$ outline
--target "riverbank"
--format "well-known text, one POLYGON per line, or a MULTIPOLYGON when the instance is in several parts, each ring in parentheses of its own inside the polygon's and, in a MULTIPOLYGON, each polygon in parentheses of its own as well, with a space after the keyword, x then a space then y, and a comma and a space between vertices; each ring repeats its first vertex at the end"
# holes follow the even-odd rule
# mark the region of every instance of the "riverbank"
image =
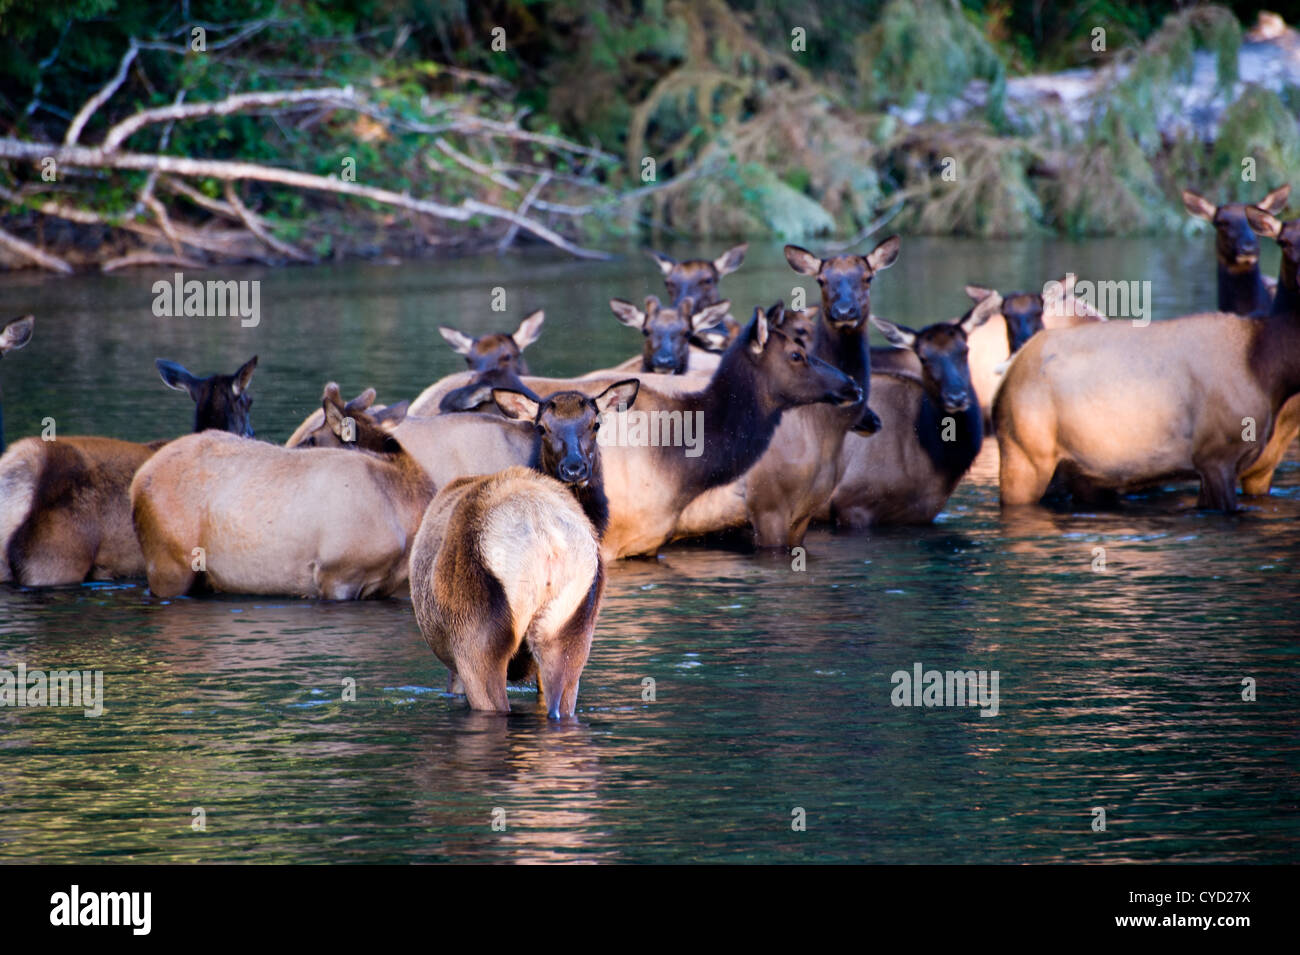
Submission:
POLYGON ((64 35, 24 89, 0 83, 7 101, 32 98, 0 144, 0 267, 72 272, 163 265, 197 269, 216 265, 437 258, 543 242, 589 258, 630 240, 851 239, 881 226, 914 234, 992 237, 1130 235, 1202 228, 1184 215, 1178 193, 1187 186, 1221 201, 1253 200, 1300 169, 1300 34, 1274 16, 1245 31, 1228 9, 1207 4, 1172 14, 1140 41, 1111 23, 1068 43, 1088 43, 1082 66, 1022 74, 993 22, 945 0, 884 2, 847 27, 857 74, 847 78, 833 51, 801 48, 798 29, 777 33, 768 19, 715 2, 666 5, 666 27, 606 45, 611 63, 592 64, 590 83, 620 70, 626 83, 597 104, 579 76, 552 70, 545 92, 529 89, 517 71, 543 56, 525 44, 505 47, 484 72, 426 61, 411 31, 397 24, 356 35, 355 25, 317 13, 302 21, 259 20, 213 25, 201 56, 171 39, 123 38, 105 63, 61 73, 64 35), (340 53, 339 38, 356 38, 360 52, 340 53))

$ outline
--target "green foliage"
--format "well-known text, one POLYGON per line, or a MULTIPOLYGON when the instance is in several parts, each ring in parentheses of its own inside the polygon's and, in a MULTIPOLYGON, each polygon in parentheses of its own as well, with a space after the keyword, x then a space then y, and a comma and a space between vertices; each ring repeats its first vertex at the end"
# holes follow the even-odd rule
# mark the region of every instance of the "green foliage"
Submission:
POLYGON ((961 94, 973 79, 985 79, 990 85, 988 115, 995 124, 1000 121, 1005 89, 1005 67, 976 23, 952 0, 888 0, 876 25, 858 37, 857 66, 866 104, 877 109, 893 102, 909 107, 920 93, 925 95, 928 115, 961 94))
POLYGON ((1261 183, 1267 188, 1292 181, 1300 165, 1300 129, 1294 108, 1290 108, 1276 93, 1252 86, 1225 112, 1212 158, 1212 172, 1221 189, 1222 201, 1257 201, 1261 183), (1242 180, 1242 160, 1247 157, 1255 159, 1256 182, 1242 180))
MULTIPOLYGON (((1220 90, 1234 86, 1242 27, 1225 7, 1103 0, 1044 5, 1038 0, 526 0, 191 0, 189 19, 207 24, 209 46, 233 35, 237 24, 265 17, 275 22, 219 57, 184 51, 189 29, 175 0, 0 0, 0 111, 10 135, 58 141, 75 111, 112 76, 130 39, 166 41, 177 49, 143 48, 126 82, 90 123, 82 140, 93 144, 110 124, 142 107, 215 99, 237 92, 354 83, 400 122, 432 122, 428 103, 504 120, 529 110, 528 128, 591 142, 628 159, 623 168, 601 170, 612 190, 638 187, 641 157, 656 158, 660 183, 689 170, 700 174, 627 207, 565 224, 588 241, 651 224, 703 235, 772 234, 799 241, 824 232, 852 233, 905 195, 904 228, 991 236, 1055 229, 1075 234, 1145 231, 1182 223, 1176 192, 1189 184, 1226 198, 1251 198, 1260 186, 1240 181, 1241 157, 1255 157, 1259 183, 1279 184, 1300 167, 1300 90, 1247 90, 1227 109, 1216 145, 1160 136, 1156 115, 1174 83, 1187 76, 1197 49, 1215 53, 1220 90), (1094 122, 1079 130, 1062 121, 1012 130, 1006 117, 1007 72, 1118 61, 1123 66, 1094 122), (933 117, 979 80, 988 85, 984 121, 908 128, 888 110, 923 102, 933 117), (938 176, 939 159, 956 156, 963 179, 952 185, 938 176), (1090 50, 1091 31, 1100 24, 1108 31, 1105 59, 1090 50), (452 78, 448 66, 489 74, 482 82, 452 78), (508 51, 491 50, 491 30, 505 29, 508 51), (791 50, 791 29, 805 30, 807 50, 791 50)), ((429 137, 343 111, 213 117, 174 125, 166 149, 175 154, 253 161, 337 176, 343 157, 352 157, 362 180, 452 203, 482 192, 482 180, 433 147, 429 137)), ((244 198, 286 235, 329 247, 303 220, 364 205, 248 183, 244 198)), ((89 206, 112 216, 135 209, 142 174, 115 174, 77 184, 89 206)), ((510 158, 576 174, 583 164, 519 144, 510 158)), ((149 126, 130 140, 131 149, 158 150, 163 126, 149 126)), ((223 196, 220 183, 195 183, 212 199, 223 196)), ((493 200, 510 207, 523 197, 506 189, 493 200)))

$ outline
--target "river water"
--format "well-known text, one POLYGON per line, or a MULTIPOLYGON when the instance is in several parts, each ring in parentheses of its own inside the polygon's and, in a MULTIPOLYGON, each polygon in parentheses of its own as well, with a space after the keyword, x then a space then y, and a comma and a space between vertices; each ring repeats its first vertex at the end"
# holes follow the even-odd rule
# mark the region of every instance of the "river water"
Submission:
MULTIPOLYGON (((405 862, 452 861, 816 861, 821 862, 1296 861, 1299 763, 1300 462, 1293 451, 1279 471, 1273 496, 1233 517, 1195 511, 1195 487, 1178 485, 1126 501, 1118 511, 1003 520, 997 505, 995 444, 989 444, 934 526, 856 536, 813 530, 802 572, 789 559, 690 544, 614 565, 574 724, 549 725, 528 688, 512 690, 512 716, 474 714, 442 691, 446 672, 422 643, 407 600, 343 604, 267 598, 153 599, 139 580, 30 592, 0 584, 0 665, 103 670, 106 710, 96 719, 68 709, 0 709, 0 861, 405 862), (998 715, 967 707, 894 707, 892 673, 923 669, 998 671, 998 715), (1257 699, 1243 701, 1244 679, 1254 680, 1257 699)), ((4 315, 38 314, 34 341, 2 362, 6 429, 12 442, 54 417, 59 434, 97 433, 144 441, 188 430, 191 403, 161 386, 151 359, 167 356, 202 374, 233 369, 256 352, 253 419, 260 438, 282 442, 334 378, 348 395, 373 384, 384 401, 413 396, 427 383, 462 366, 434 329, 509 330, 531 309, 546 308, 547 325, 528 357, 534 373, 567 375, 610 363, 639 349, 640 338, 614 321, 604 302, 662 291, 654 264, 636 253, 602 264, 533 253, 433 263, 223 271, 220 278, 260 279, 260 321, 154 317, 152 283, 171 272, 63 279, 0 276, 4 315), (505 313, 490 310, 495 288, 505 293, 505 313)), ((967 281, 1014 291, 1062 274, 1151 281, 1156 319, 1213 305, 1212 239, 987 242, 908 238, 898 264, 874 282, 874 310, 915 326, 962 313, 967 281)), ((775 242, 756 244, 741 271, 721 284, 741 310, 792 294, 795 277, 775 242)))

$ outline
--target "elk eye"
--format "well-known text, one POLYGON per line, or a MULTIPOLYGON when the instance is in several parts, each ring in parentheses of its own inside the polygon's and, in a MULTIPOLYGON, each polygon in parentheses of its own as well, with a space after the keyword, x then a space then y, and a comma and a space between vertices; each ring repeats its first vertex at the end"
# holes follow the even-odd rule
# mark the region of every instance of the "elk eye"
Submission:
POLYGON ((598 419, 593 425, 593 432, 600 431, 600 423, 598 419))
POLYGON ((791 354, 791 360, 797 363, 801 363, 806 360, 805 356, 801 351, 796 351, 791 354))

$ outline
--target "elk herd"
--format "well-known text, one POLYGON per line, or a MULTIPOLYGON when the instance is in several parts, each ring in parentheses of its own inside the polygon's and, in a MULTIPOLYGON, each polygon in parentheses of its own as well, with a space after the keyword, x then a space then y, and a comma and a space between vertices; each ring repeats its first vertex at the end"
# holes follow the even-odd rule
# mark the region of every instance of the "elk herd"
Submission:
MULTIPOLYGON (((896 235, 865 255, 818 256, 792 244, 784 248, 791 269, 819 283, 820 304, 798 311, 778 302, 739 322, 718 284, 742 265, 746 245, 711 260, 677 261, 654 252, 668 298, 609 302, 616 320, 643 335, 643 351, 621 364, 568 379, 532 376, 523 353, 542 334, 543 312, 529 314, 514 332, 473 337, 446 326, 439 332, 469 367, 431 385, 411 401, 380 405, 372 388, 347 401, 332 382, 314 411, 281 447, 254 439, 250 416, 255 356, 232 374, 200 378, 174 362, 157 360, 161 380, 195 402, 194 433, 142 445, 94 435, 22 438, 0 456, 0 579, 30 588, 141 576, 159 598, 214 591, 345 600, 409 593, 422 637, 449 671, 449 686, 477 709, 508 711, 507 682, 535 679, 550 717, 572 716, 605 585, 604 560, 653 554, 668 542, 749 528, 757 548, 794 548, 814 521, 849 529, 932 522, 969 469, 990 431, 998 441, 1002 508, 1036 506, 1052 495, 1089 502, 1173 478, 1198 477, 1201 507, 1233 511, 1238 493, 1268 494, 1274 471, 1300 429, 1300 220, 1280 220, 1290 189, 1283 186, 1256 204, 1215 205, 1189 190, 1182 195, 1187 212, 1214 225, 1219 310, 1150 324, 1108 319, 1075 295, 1071 281, 1045 283, 1043 293, 965 287, 972 305, 963 315, 911 330, 872 312, 871 285, 901 254, 896 235), (1259 273, 1260 238, 1277 241, 1283 260, 1276 285, 1259 273), (873 324, 891 347, 868 346, 873 324)), ((0 356, 23 347, 34 334, 30 314, 0 328, 0 356)))

